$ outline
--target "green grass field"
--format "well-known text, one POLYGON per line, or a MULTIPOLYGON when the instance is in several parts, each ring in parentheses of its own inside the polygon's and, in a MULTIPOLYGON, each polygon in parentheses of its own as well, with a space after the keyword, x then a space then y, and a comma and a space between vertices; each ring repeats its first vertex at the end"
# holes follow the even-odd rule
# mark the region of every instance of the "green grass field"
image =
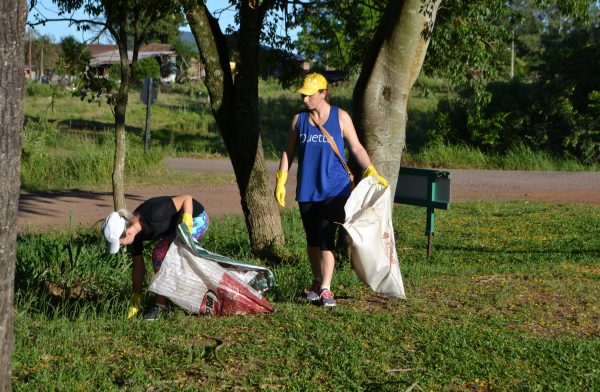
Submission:
POLYGON ((406 301, 374 294, 357 280, 347 260, 339 261, 332 288, 338 300, 338 308, 329 310, 302 303, 298 294, 310 281, 300 220, 296 208, 286 209, 283 218, 287 241, 283 259, 277 262, 252 255, 242 217, 226 217, 214 221, 202 242, 207 249, 232 257, 271 266, 277 276, 278 286, 265 295, 276 310, 271 314, 218 318, 198 317, 175 309, 166 319, 151 323, 125 320, 129 293, 129 267, 126 258, 106 256, 98 232, 21 235, 18 240, 13 385, 14 391, 63 390, 121 390, 142 391, 217 390, 248 390, 491 391, 600 391, 600 235, 600 208, 590 205, 532 202, 459 202, 436 216, 437 229, 432 259, 426 259, 425 210, 416 207, 398 206, 394 212, 396 243, 407 295, 406 301))

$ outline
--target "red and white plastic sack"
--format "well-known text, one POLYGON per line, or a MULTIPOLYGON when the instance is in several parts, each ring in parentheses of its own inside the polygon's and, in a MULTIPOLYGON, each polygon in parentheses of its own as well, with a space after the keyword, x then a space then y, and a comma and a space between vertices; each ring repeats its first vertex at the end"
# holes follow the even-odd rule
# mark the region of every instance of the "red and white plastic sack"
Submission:
POLYGON ((384 187, 378 183, 376 177, 370 176, 360 181, 351 194, 345 206, 346 219, 343 225, 352 240, 351 249, 351 256, 354 270, 361 281, 369 285, 374 292, 385 294, 400 298, 406 298, 396 250, 392 221, 392 198, 390 187, 384 187))
POLYGON ((176 238, 169 249, 159 272, 153 278, 148 290, 167 297, 175 304, 192 313, 216 316, 235 315, 243 315, 255 313, 272 312, 272 308, 259 292, 251 287, 248 283, 256 276, 256 271, 227 270, 216 262, 196 255, 192 251, 176 238))

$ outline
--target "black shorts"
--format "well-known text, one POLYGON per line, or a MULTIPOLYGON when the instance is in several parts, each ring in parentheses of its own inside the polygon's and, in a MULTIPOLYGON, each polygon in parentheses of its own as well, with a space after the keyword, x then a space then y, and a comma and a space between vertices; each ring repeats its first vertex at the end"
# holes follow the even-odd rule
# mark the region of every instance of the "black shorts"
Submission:
POLYGON ((335 250, 335 236, 339 223, 343 223, 345 219, 345 214, 344 207, 348 197, 337 196, 318 202, 299 202, 299 209, 307 240, 307 245, 312 247, 318 246, 320 250, 335 250))

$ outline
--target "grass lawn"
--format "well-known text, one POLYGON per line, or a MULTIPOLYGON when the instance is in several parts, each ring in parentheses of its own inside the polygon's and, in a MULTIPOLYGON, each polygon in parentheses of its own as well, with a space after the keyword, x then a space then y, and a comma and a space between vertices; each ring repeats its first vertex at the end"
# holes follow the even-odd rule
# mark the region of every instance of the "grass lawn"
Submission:
POLYGON ((125 320, 129 291, 129 262, 122 257, 107 257, 97 233, 25 235, 18 239, 15 328, 16 340, 13 362, 13 390, 130 390, 134 391, 225 390, 360 390, 383 391, 423 390, 482 391, 551 391, 600 390, 600 210, 599 206, 534 202, 459 202, 436 216, 437 229, 432 259, 426 258, 425 215, 423 208, 396 206, 394 220, 398 252, 408 299, 402 301, 375 294, 357 280, 347 260, 340 260, 332 285, 339 304, 333 311, 302 303, 297 293, 310 282, 300 218, 296 209, 287 209, 282 217, 288 242, 281 261, 264 260, 250 252, 243 217, 226 217, 213 221, 202 243, 208 250, 272 267, 279 285, 265 295, 275 309, 273 314, 217 318, 197 317, 175 309, 166 319, 151 323, 125 320), (88 293, 77 300, 66 300, 81 286, 88 293))

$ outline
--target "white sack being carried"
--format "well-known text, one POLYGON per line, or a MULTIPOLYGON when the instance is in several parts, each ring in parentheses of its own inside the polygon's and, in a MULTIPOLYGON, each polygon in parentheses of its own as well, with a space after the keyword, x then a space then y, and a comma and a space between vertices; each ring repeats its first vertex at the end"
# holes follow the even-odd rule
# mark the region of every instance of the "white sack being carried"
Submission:
POLYGON ((389 295, 400 298, 406 298, 396 250, 392 222, 392 204, 390 186, 385 188, 377 182, 376 177, 370 176, 360 181, 351 194, 345 206, 346 219, 343 225, 352 240, 351 255, 354 270, 361 281, 369 285, 375 292, 389 295))
POLYGON ((206 251, 199 244, 192 240, 185 225, 180 225, 177 230, 178 237, 174 240, 163 261, 160 271, 154 276, 150 285, 149 291, 165 296, 177 305, 192 313, 218 316, 270 312, 274 311, 270 305, 262 296, 259 290, 264 291, 273 286, 275 282, 272 272, 266 268, 234 260, 206 251), (198 255, 199 250, 206 252, 206 257, 198 255), (217 258, 219 262, 209 259, 208 257, 217 258))

